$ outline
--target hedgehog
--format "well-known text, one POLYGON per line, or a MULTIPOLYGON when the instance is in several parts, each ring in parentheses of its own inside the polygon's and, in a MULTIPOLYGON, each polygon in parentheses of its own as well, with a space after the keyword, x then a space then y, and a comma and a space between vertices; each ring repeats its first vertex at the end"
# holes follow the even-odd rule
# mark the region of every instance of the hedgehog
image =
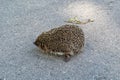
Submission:
POLYGON ((37 47, 41 49, 43 53, 51 54, 55 55, 62 56, 64 57, 64 61, 67 62, 71 59, 71 57, 77 54, 82 51, 83 51, 84 43, 85 42, 84 33, 83 31, 79 26, 75 25, 71 25, 65 24, 67 25, 63 25, 57 28, 54 28, 46 32, 41 33, 36 39, 34 43, 37 47))

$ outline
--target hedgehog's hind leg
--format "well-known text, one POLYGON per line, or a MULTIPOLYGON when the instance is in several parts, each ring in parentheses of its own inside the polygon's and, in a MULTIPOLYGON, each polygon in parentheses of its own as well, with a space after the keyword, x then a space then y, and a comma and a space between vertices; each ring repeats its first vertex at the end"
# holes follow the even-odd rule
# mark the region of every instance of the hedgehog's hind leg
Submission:
POLYGON ((66 62, 70 61, 71 57, 72 57, 73 53, 72 51, 68 51, 70 52, 65 52, 64 59, 65 63, 66 62))
POLYGON ((71 55, 67 54, 65 55, 64 56, 64 61, 66 62, 70 61, 71 57, 71 55))

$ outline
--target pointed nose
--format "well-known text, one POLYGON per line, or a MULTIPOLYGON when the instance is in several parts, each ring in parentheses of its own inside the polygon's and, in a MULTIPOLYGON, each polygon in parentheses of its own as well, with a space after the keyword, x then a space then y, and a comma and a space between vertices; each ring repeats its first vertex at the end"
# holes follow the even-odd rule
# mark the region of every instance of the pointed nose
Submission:
POLYGON ((35 44, 37 43, 33 42, 34 45, 37 45, 35 44))
POLYGON ((36 41, 32 43, 36 46, 40 45, 36 42, 36 41))

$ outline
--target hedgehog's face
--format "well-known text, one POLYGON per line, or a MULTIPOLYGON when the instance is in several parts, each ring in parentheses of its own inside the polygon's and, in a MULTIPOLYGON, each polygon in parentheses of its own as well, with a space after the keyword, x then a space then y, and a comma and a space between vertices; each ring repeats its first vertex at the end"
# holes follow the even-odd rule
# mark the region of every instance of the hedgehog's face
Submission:
POLYGON ((45 39, 43 35, 40 35, 36 40, 34 43, 35 45, 43 50, 45 49, 45 45, 44 42, 45 44, 45 39))
POLYGON ((44 43, 41 42, 37 40, 34 42, 35 45, 43 50, 45 49, 45 47, 44 43))
POLYGON ((39 46, 41 44, 39 40, 38 39, 33 43, 37 46, 39 46))

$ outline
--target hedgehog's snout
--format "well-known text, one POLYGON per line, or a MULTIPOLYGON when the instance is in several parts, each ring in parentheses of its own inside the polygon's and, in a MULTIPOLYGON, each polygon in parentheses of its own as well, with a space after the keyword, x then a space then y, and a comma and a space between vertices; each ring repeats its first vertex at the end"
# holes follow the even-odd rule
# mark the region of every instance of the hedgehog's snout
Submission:
POLYGON ((38 46, 39 45, 36 41, 32 43, 35 45, 38 46))
POLYGON ((35 44, 37 43, 33 42, 34 45, 37 45, 35 44))
POLYGON ((33 42, 34 45, 37 45, 35 44, 37 43, 33 42))

